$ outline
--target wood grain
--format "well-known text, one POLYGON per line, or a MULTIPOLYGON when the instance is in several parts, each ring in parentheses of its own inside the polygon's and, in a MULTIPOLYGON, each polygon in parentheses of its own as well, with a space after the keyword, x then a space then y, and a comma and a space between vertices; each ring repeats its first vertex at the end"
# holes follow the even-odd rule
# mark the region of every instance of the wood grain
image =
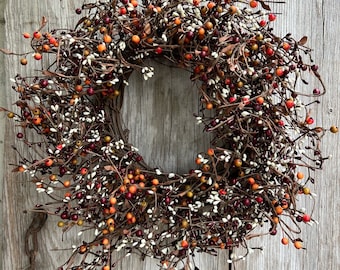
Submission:
MULTIPOLYGON (((130 139, 140 150, 145 160, 151 165, 167 171, 185 172, 192 167, 194 154, 207 148, 209 139, 195 123, 193 113, 197 112, 198 100, 196 86, 190 82, 188 73, 175 68, 164 67, 161 63, 149 62, 156 70, 155 78, 144 82, 138 73, 132 75, 129 82, 130 86, 126 89, 123 116, 125 125, 130 131, 130 139)), ((296 251, 293 246, 283 247, 280 243, 281 233, 274 237, 268 236, 250 241, 249 246, 264 246, 263 252, 256 251, 248 256, 246 260, 234 264, 234 268, 239 270, 276 269, 281 270, 340 269, 340 231, 339 227, 340 189, 338 184, 340 172, 339 136, 328 134, 323 140, 323 151, 332 156, 331 160, 325 163, 324 171, 316 173, 316 184, 313 188, 317 194, 313 217, 319 221, 319 225, 309 226, 302 224, 306 250, 296 251)), ((297 38, 308 35, 307 45, 315 49, 313 55, 318 64, 328 90, 327 95, 320 98, 322 105, 312 112, 318 125, 327 127, 333 124, 339 125, 339 106, 338 75, 340 71, 339 55, 340 49, 338 39, 340 35, 339 18, 340 2, 336 0, 320 0, 310 1, 296 0, 284 5, 277 5, 274 10, 281 13, 274 26, 280 36, 290 31, 297 38)), ((29 265, 24 250, 24 234, 31 221, 32 215, 24 212, 43 200, 28 180, 11 172, 11 164, 16 163, 17 158, 11 146, 15 144, 15 127, 4 118, 0 116, 0 147, 2 162, 0 162, 1 217, 2 227, 1 234, 1 269, 23 270, 29 265)), ((31 32, 36 29, 42 16, 47 16, 49 23, 48 28, 71 27, 79 17, 74 12, 75 8, 82 4, 83 0, 1 0, 0 4, 5 7, 0 11, 0 45, 15 51, 22 52, 28 49, 28 45, 23 43, 19 34, 26 31, 31 32)), ((76 230, 63 235, 56 225, 58 218, 49 217, 46 225, 38 235, 39 251, 37 258, 37 269, 46 270, 55 269, 67 260, 70 251, 66 249, 80 241, 76 230)), ((9 106, 15 99, 10 86, 9 78, 24 72, 24 68, 19 65, 16 57, 0 57, 1 65, 0 75, 1 93, 1 106, 9 106)), ((200 269, 225 270, 229 269, 226 252, 221 252, 220 256, 214 257, 199 254, 195 260, 200 269)), ((132 256, 119 263, 117 269, 158 269, 156 260, 148 259, 141 261, 136 257, 132 256)), ((312 81, 305 91, 312 91, 316 82, 312 81)), ((311 201, 306 201, 310 210, 311 201)))

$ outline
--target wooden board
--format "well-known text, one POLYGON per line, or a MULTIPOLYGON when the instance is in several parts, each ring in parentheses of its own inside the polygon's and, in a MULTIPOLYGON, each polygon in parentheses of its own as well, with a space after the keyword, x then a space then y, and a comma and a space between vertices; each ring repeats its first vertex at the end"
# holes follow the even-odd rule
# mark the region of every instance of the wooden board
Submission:
MULTIPOLYGON (((156 68, 156 76, 145 83, 138 74, 133 74, 126 92, 123 116, 126 126, 130 131, 130 140, 138 146, 144 158, 148 163, 166 170, 184 172, 191 168, 195 154, 206 149, 209 139, 194 122, 193 113, 197 112, 198 97, 196 87, 190 82, 188 73, 151 62, 156 68)), ((340 246, 339 211, 340 207, 339 168, 339 136, 327 134, 323 142, 323 151, 334 156, 325 165, 324 171, 316 173, 316 206, 313 217, 319 221, 319 225, 310 227, 302 224, 304 232, 302 236, 307 250, 296 251, 293 246, 283 247, 280 243, 280 236, 269 236, 251 241, 249 246, 264 246, 263 252, 256 251, 248 256, 246 260, 235 264, 235 269, 253 270, 258 269, 340 269, 340 246)), ((320 71, 328 88, 327 95, 320 98, 322 105, 312 112, 317 124, 327 127, 333 124, 339 125, 339 94, 337 82, 339 72, 339 40, 340 32, 338 14, 340 4, 338 0, 320 0, 310 1, 296 0, 284 5, 276 6, 275 10, 282 13, 275 25, 278 35, 290 32, 298 38, 306 34, 309 38, 307 45, 316 49, 313 53, 315 60, 321 67, 320 71)), ((2 160, 0 164, 1 217, 1 269, 24 269, 30 264, 24 250, 24 234, 31 221, 31 213, 23 213, 42 200, 28 180, 12 173, 10 164, 16 162, 16 156, 11 147, 15 142, 15 127, 3 117, 0 117, 0 148, 2 160)), ((42 16, 47 16, 49 23, 48 28, 72 27, 78 18, 74 10, 84 2, 81 0, 0 0, 0 9, 0 46, 19 52, 28 50, 28 44, 23 43, 19 34, 26 31, 31 32, 36 29, 42 16)), ((55 269, 67 260, 70 250, 64 250, 78 241, 77 231, 72 231, 63 236, 56 224, 59 218, 49 218, 39 235, 39 252, 36 259, 36 269, 55 269)), ((0 71, 1 97, 0 106, 9 106, 16 99, 11 91, 9 78, 24 71, 15 57, 4 57, 0 55, 1 67, 0 71)), ((197 256, 196 261, 200 269, 224 270, 229 269, 226 252, 217 257, 197 256)), ((151 259, 141 262, 138 257, 131 256, 118 264, 117 269, 158 269, 155 261, 151 259)), ((314 88, 311 83, 310 92, 314 88)))

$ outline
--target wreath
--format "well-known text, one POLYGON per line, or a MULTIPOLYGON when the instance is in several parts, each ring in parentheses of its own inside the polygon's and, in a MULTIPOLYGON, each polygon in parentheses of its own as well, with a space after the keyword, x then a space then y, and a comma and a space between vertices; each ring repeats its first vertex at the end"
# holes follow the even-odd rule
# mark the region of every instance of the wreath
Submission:
MULTIPOLYGON (((82 226, 85 230, 94 229, 93 240, 84 242, 74 249, 70 259, 59 269, 110 269, 116 264, 111 257, 113 251, 125 250, 127 256, 133 253, 158 258, 163 269, 192 265, 187 260, 195 251, 215 254, 216 249, 231 249, 242 246, 247 247, 247 239, 266 234, 275 235, 280 229, 283 244, 293 243, 296 248, 303 248, 299 235, 301 222, 313 222, 312 215, 297 204, 300 196, 313 196, 308 185, 314 183, 313 172, 321 168, 325 159, 320 150, 320 140, 327 130, 314 124, 312 107, 326 91, 317 69, 311 58, 311 50, 305 46, 307 38, 296 40, 289 34, 279 37, 273 34, 272 25, 276 18, 265 1, 207 1, 193 0, 182 1, 120 0, 88 3, 76 10, 77 14, 85 14, 72 30, 58 29, 43 33, 46 18, 32 36, 24 32, 24 37, 30 39, 34 59, 41 62, 41 73, 33 77, 16 75, 13 88, 19 96, 13 110, 4 109, 22 130, 17 135, 18 139, 37 153, 35 158, 19 156, 20 161, 13 170, 28 173, 38 192, 46 194, 52 202, 38 205, 35 211, 60 216, 59 226, 65 232, 75 226, 82 226), (190 71, 190 80, 197 82, 201 107, 192 119, 198 122, 206 133, 212 134, 211 147, 204 153, 198 153, 192 170, 187 174, 163 172, 146 164, 135 146, 129 143, 122 125, 121 112, 124 90, 132 71, 141 72, 147 81, 155 72, 145 59, 165 59, 173 65, 190 71), (317 78, 318 86, 308 91, 297 91, 308 83, 307 79, 311 74, 317 78), (264 227, 265 231, 257 232, 257 227, 264 227), (37 135, 33 139, 28 135, 33 133, 37 135)), ((32 52, 27 52, 20 61, 22 65, 26 65, 32 52)), ((338 128, 331 126, 330 131, 336 133, 338 128)), ((243 257, 230 257, 230 262, 243 257)))

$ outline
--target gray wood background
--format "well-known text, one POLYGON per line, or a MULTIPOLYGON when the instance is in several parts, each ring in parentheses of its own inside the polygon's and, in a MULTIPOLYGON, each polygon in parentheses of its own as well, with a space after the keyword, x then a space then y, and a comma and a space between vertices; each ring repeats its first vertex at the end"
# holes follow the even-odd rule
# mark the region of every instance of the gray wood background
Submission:
MULTIPOLYGON (((160 166, 164 169, 185 172, 189 169, 196 153, 207 148, 209 140, 195 124, 191 115, 197 111, 198 102, 195 88, 189 80, 189 75, 179 70, 156 64, 156 76, 145 84, 137 73, 130 80, 130 86, 127 90, 124 116, 127 128, 130 129, 130 140, 138 146, 143 156, 149 163, 160 166)), ((248 256, 246 260, 236 263, 233 267, 244 270, 271 269, 293 270, 328 269, 340 269, 340 199, 339 170, 340 166, 339 136, 328 134, 323 141, 323 151, 327 154, 332 155, 332 159, 326 163, 323 172, 316 172, 316 206, 313 217, 319 221, 318 225, 310 226, 304 225, 302 237, 305 241, 306 250, 297 251, 292 245, 285 247, 280 244, 280 236, 268 236, 250 241, 249 246, 263 246, 263 252, 256 251, 248 256)), ((297 38, 307 35, 309 37, 308 46, 314 48, 313 57, 321 67, 321 73, 328 90, 327 95, 321 98, 322 104, 313 113, 318 124, 326 127, 339 124, 339 100, 338 79, 340 72, 339 42, 340 32, 339 21, 340 0, 316 0, 312 1, 296 0, 284 5, 276 5, 275 10, 282 13, 274 26, 278 35, 290 32, 297 38)), ((12 173, 10 164, 15 163, 16 157, 10 146, 15 144, 15 127, 5 117, 0 116, 0 181, 1 225, 0 257, 2 269, 22 270, 30 265, 24 251, 24 233, 31 221, 31 213, 24 213, 41 200, 28 180, 12 173)), ((0 0, 0 47, 23 53, 28 47, 19 34, 23 32, 33 32, 37 27, 42 16, 47 16, 49 23, 48 28, 72 27, 77 17, 74 12, 75 8, 82 4, 83 0, 0 0)), ((51 217, 39 235, 39 250, 36 269, 46 270, 55 269, 68 259, 70 243, 79 241, 75 231, 64 235, 63 240, 60 230, 56 225, 58 219, 51 217)), ((24 71, 16 57, 5 57, 0 54, 0 77, 1 93, 0 106, 9 107, 15 99, 11 91, 9 78, 24 71)), ((218 257, 198 256, 196 261, 200 269, 226 270, 230 267, 226 262, 228 255, 222 251, 218 257)), ((156 261, 149 259, 143 262, 133 256, 122 261, 116 269, 158 269, 155 265, 156 261)))

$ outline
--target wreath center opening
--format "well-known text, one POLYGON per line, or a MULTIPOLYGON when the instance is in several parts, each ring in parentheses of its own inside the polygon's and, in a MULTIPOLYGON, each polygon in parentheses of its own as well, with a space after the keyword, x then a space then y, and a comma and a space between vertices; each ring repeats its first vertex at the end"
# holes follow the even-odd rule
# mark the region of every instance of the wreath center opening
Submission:
POLYGON ((153 67, 155 71, 153 77, 146 81, 143 79, 143 75, 139 72, 133 72, 129 79, 129 85, 125 87, 122 114, 123 124, 128 130, 128 138, 129 142, 139 149, 139 153, 143 156, 144 161, 151 167, 158 167, 162 170, 167 171, 175 171, 180 174, 187 173, 194 165, 194 160, 198 152, 203 152, 209 147, 211 138, 210 133, 203 132, 202 125, 197 125, 195 115, 199 110, 199 88, 189 79, 190 73, 180 68, 172 67, 170 63, 160 59, 162 63, 153 60, 146 63, 153 67))

